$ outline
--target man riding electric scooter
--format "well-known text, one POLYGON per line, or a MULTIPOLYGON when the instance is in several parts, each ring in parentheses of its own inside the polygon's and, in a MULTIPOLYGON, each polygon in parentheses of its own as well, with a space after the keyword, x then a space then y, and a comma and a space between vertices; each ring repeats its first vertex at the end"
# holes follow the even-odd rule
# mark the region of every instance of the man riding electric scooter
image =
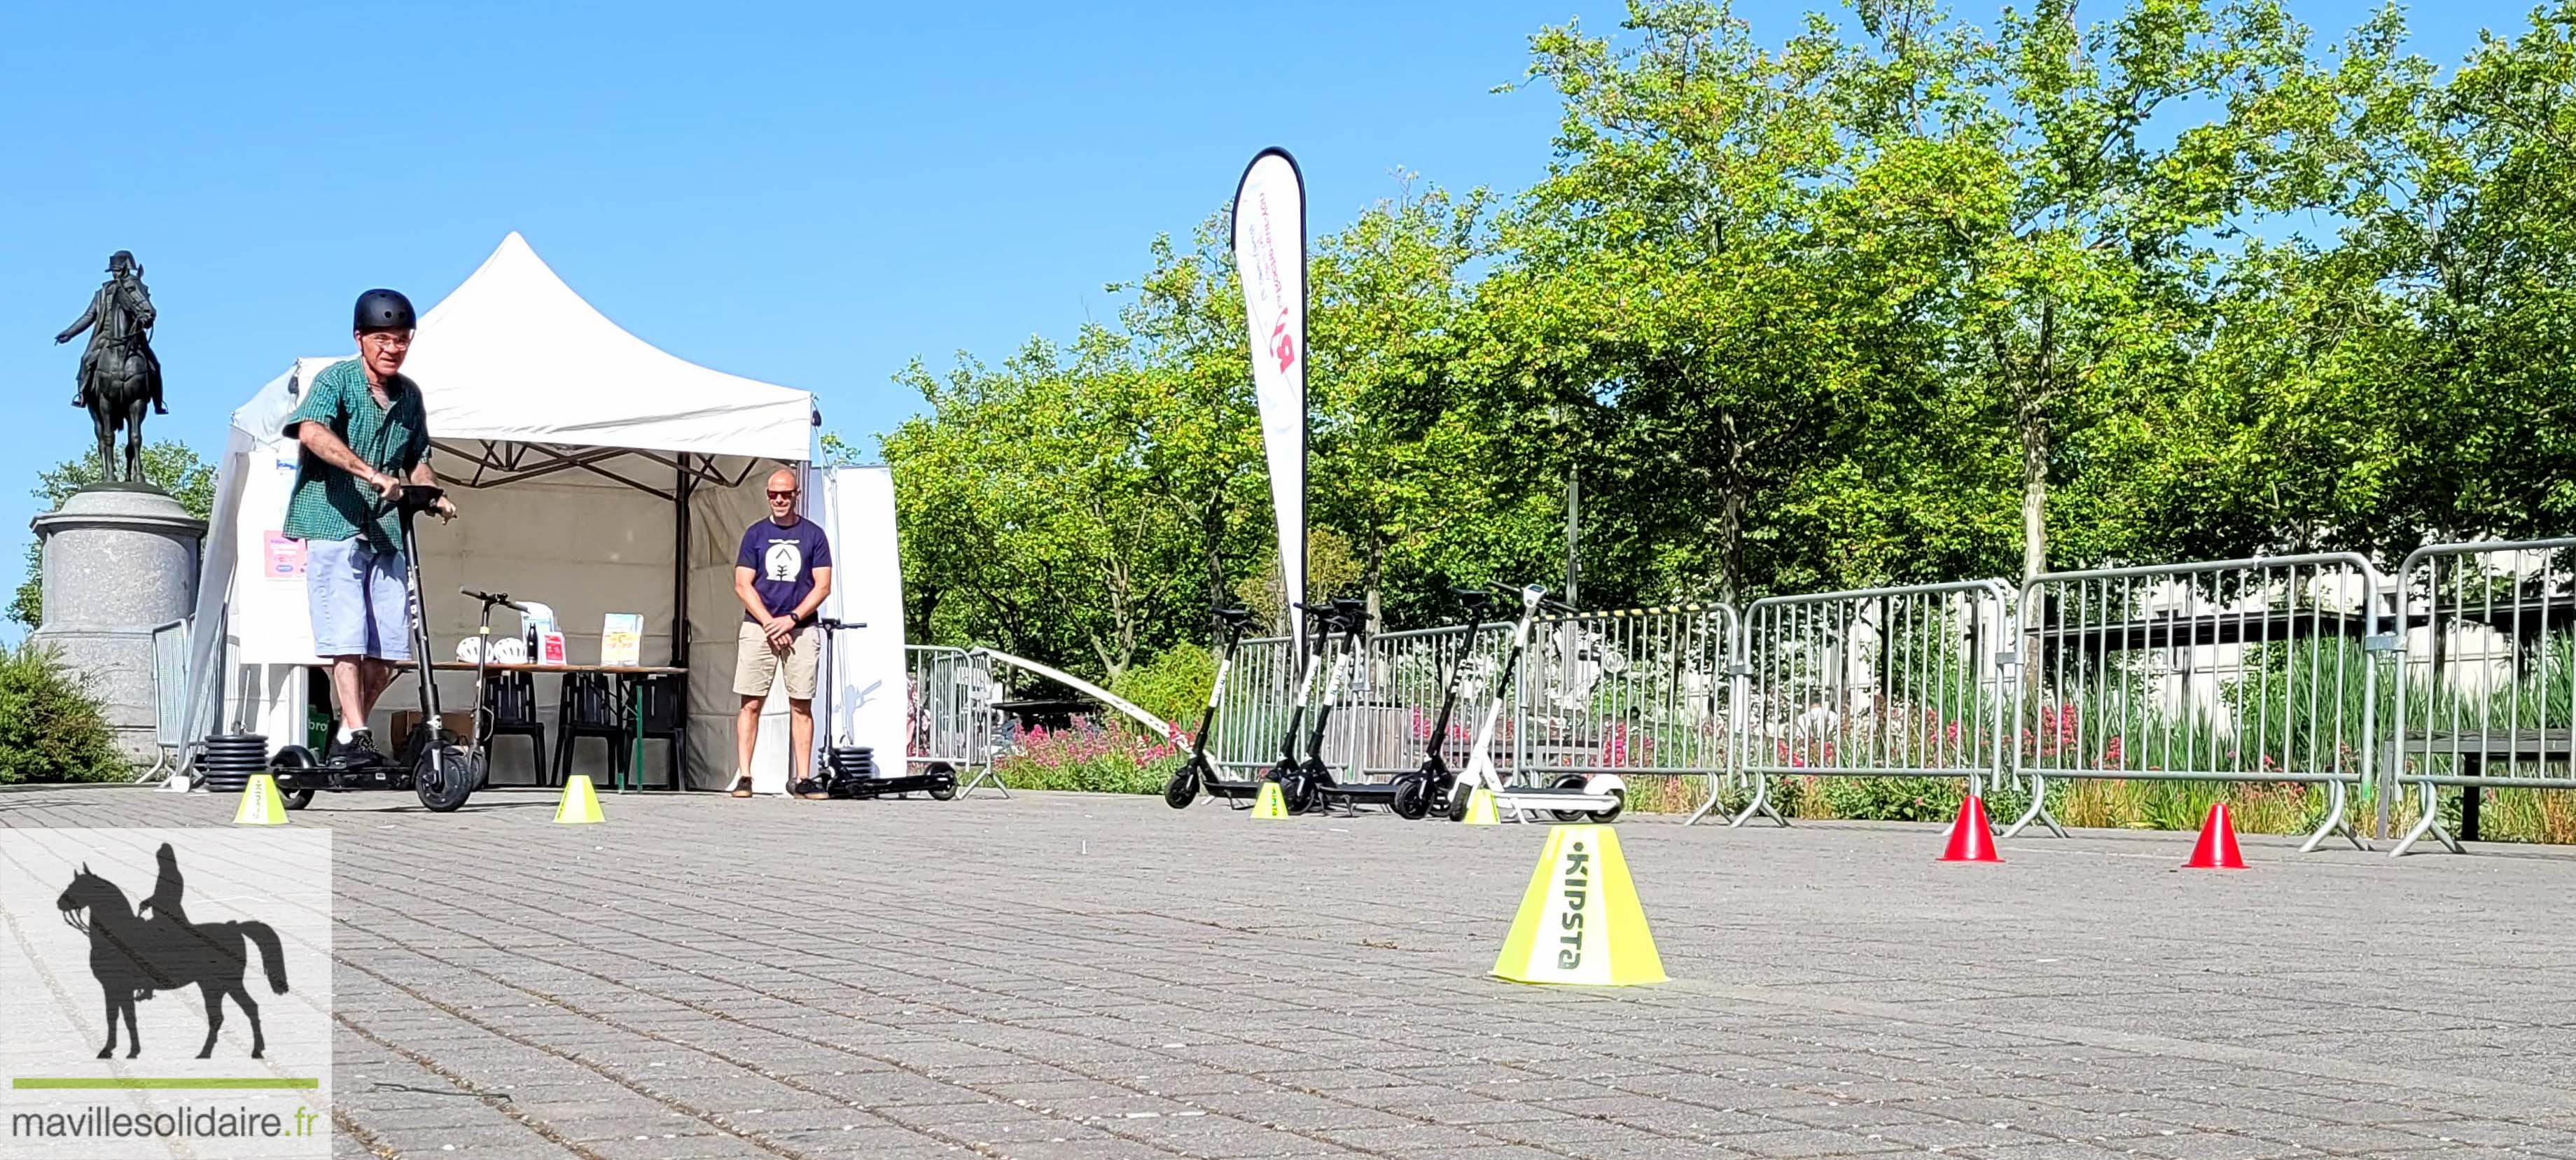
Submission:
MULTIPOLYGON (((404 527, 399 508, 407 486, 436 488, 420 387, 399 372, 411 346, 416 320, 411 303, 396 291, 375 288, 358 297, 352 322, 359 355, 331 365, 305 385, 303 400, 282 426, 303 448, 282 534, 305 543, 308 599, 316 654, 330 660, 337 726, 323 763, 341 769, 385 764, 369 727, 369 715, 393 678, 394 664, 417 659, 424 667, 434 658, 412 657, 404 527)), ((456 517, 456 507, 441 495, 424 507, 445 519, 456 517)))

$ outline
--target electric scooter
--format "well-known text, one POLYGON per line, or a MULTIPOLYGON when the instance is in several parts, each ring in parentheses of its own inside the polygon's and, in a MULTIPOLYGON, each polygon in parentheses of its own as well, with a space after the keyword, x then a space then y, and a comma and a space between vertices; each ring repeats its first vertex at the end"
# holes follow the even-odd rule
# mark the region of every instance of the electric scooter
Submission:
POLYGON ((1194 739, 1192 756, 1167 782, 1163 800, 1174 809, 1186 809, 1203 789, 1209 796, 1233 802, 1245 801, 1257 796, 1260 779, 1231 780, 1221 777, 1207 759, 1213 722, 1225 689, 1227 678, 1251 613, 1243 608, 1217 609, 1214 614, 1223 627, 1225 638, 1211 691, 1194 739))
MULTIPOLYGON (((1426 739, 1424 758, 1418 768, 1389 782, 1385 804, 1400 818, 1419 821, 1435 810, 1446 810, 1461 784, 1455 771, 1448 766, 1443 752, 1466 665, 1475 649, 1493 593, 1483 588, 1454 588, 1451 593, 1460 600, 1468 615, 1468 627, 1444 677, 1442 702, 1426 739)), ((1339 795, 1357 796, 1353 791, 1377 791, 1377 784, 1334 787, 1326 792, 1327 800, 1340 800, 1339 795)))
POLYGON ((1463 820, 1474 788, 1488 790, 1498 811, 1552 813, 1560 821, 1612 822, 1625 808, 1624 779, 1612 774, 1566 773, 1549 786, 1506 786, 1491 755, 1495 731, 1516 670, 1530 643, 1532 626, 1546 597, 1544 589, 1533 585, 1521 589, 1522 608, 1506 658, 1492 691, 1485 716, 1476 734, 1468 765, 1451 791, 1447 811, 1451 820, 1463 820))
POLYGON ((917 774, 879 775, 870 749, 856 746, 850 733, 841 729, 837 711, 837 633, 842 630, 867 627, 863 622, 846 622, 831 618, 817 618, 816 629, 822 633, 819 678, 822 688, 824 729, 837 735, 833 742, 815 745, 810 775, 790 788, 800 795, 819 791, 834 799, 867 799, 925 793, 934 800, 946 801, 956 796, 957 784, 953 771, 941 764, 917 774))
POLYGON ((1300 606, 1295 611, 1307 619, 1307 639, 1311 646, 1301 655, 1297 697, 1292 706, 1282 738, 1280 759, 1262 775, 1262 780, 1281 785, 1283 806, 1291 814, 1302 813, 1308 803, 1300 791, 1305 782, 1298 744, 1308 704, 1313 695, 1328 637, 1338 629, 1338 622, 1330 612, 1300 606))
MULTIPOLYGON (((1309 740, 1308 755, 1300 770, 1305 797, 1318 808, 1338 804, 1354 814, 1361 805, 1389 807, 1401 813, 1400 803, 1408 809, 1418 793, 1407 794, 1415 772, 1384 782, 1355 781, 1346 783, 1336 781, 1322 756, 1326 719, 1344 692, 1343 674, 1367 662, 1361 651, 1365 619, 1364 606, 1358 601, 1336 602, 1336 612, 1343 614, 1345 650, 1335 669, 1335 677, 1309 740)), ((1427 803, 1408 816, 1419 818, 1429 809, 1427 803)), ((1475 631, 1471 626, 1469 637, 1471 642, 1475 631)))
POLYGON ((400 516, 407 576, 406 608, 411 647, 419 689, 421 720, 393 756, 373 763, 336 768, 326 767, 306 746, 285 746, 271 757, 271 771, 286 809, 303 809, 316 791, 412 790, 424 807, 433 812, 453 812, 485 781, 488 754, 487 714, 481 711, 489 661, 490 615, 495 604, 526 611, 503 594, 464 593, 483 602, 480 632, 483 645, 476 667, 474 727, 463 740, 444 729, 433 667, 434 653, 421 596, 423 585, 414 527, 416 513, 432 508, 444 495, 442 487, 404 484, 393 502, 400 516))

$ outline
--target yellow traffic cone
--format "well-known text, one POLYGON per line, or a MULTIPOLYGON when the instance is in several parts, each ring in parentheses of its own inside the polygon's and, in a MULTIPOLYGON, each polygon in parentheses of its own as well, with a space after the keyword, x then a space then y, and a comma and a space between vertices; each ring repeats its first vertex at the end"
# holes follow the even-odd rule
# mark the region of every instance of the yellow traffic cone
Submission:
POLYGON ((1290 816, 1285 806, 1283 793, 1280 784, 1274 781, 1265 781, 1260 787, 1251 816, 1257 819, 1284 819, 1290 816))
POLYGON ((250 776, 242 791, 234 820, 235 825, 283 825, 287 823, 283 803, 273 777, 265 772, 250 776))
POLYGON ((583 824, 600 823, 604 821, 592 781, 587 775, 575 774, 568 779, 554 819, 555 824, 583 824))
POLYGON ((1607 825, 1588 824, 1553 827, 1492 973, 1506 980, 1529 983, 1620 986, 1668 981, 1614 831, 1607 825))
POLYGON ((1488 789, 1478 786, 1472 790, 1462 824, 1472 826, 1492 826, 1500 824, 1493 796, 1488 789))

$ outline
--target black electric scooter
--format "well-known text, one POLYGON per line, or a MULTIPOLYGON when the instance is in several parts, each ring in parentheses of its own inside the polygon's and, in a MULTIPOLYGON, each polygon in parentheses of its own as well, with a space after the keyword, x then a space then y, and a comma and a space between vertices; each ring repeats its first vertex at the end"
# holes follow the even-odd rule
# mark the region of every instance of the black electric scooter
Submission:
MULTIPOLYGON (((955 797, 958 786, 953 771, 941 764, 919 773, 880 776, 870 748, 856 746, 848 733, 841 731, 835 741, 815 744, 810 774, 790 788, 800 796, 818 791, 833 799, 868 799, 924 793, 934 800, 946 801, 955 797)), ((823 685, 823 729, 837 732, 837 633, 842 630, 867 627, 863 622, 846 622, 831 618, 817 618, 816 629, 822 633, 819 682, 823 685)))
POLYGON ((1440 713, 1432 721, 1430 740, 1422 743, 1422 765, 1389 781, 1352 781, 1335 785, 1329 776, 1316 785, 1316 797, 1329 804, 1341 804, 1355 812, 1365 804, 1380 804, 1411 823, 1429 816, 1433 809, 1447 809, 1450 796, 1458 787, 1458 775, 1440 753, 1448 739, 1449 710, 1458 706, 1458 680, 1466 671, 1466 661, 1476 650, 1476 634, 1484 631, 1484 608, 1494 601, 1494 594, 1483 588, 1450 588, 1450 594, 1466 607, 1466 635, 1458 644, 1458 655, 1451 657, 1440 694, 1440 713))
POLYGON ((443 727, 433 665, 434 654, 422 599, 423 584, 414 529, 416 513, 430 509, 445 495, 442 487, 404 484, 393 504, 399 513, 406 560, 406 608, 422 718, 392 757, 373 763, 337 768, 326 767, 306 746, 285 746, 271 757, 271 771, 286 809, 303 809, 316 791, 413 790, 423 806, 433 812, 454 812, 485 782, 488 750, 487 715, 481 711, 490 655, 490 615, 495 605, 526 611, 504 594, 464 593, 483 602, 480 632, 484 646, 476 667, 474 726, 469 737, 459 739, 443 727))
POLYGON ((1167 782, 1163 800, 1174 809, 1186 809, 1203 789, 1209 796, 1233 802, 1246 801, 1257 796, 1260 779, 1230 780, 1221 777, 1207 759, 1214 717, 1220 704, 1237 648, 1251 616, 1245 608, 1217 609, 1214 614, 1222 626, 1224 641, 1210 695, 1194 738, 1192 756, 1167 782))
POLYGON ((1329 636, 1340 629, 1333 612, 1300 606, 1294 611, 1306 619, 1308 648, 1301 654, 1297 697, 1292 706, 1281 741, 1281 757, 1262 777, 1262 781, 1275 782, 1281 786, 1283 806, 1291 814, 1303 812, 1309 802, 1302 792, 1305 781, 1299 745, 1306 713, 1322 668, 1321 661, 1329 636))
POLYGON ((1368 663, 1364 653, 1365 605, 1359 601, 1335 601, 1334 612, 1344 630, 1344 649, 1309 737, 1307 755, 1299 770, 1301 795, 1316 809, 1338 804, 1355 813, 1360 805, 1394 807, 1405 780, 1401 778, 1384 782, 1338 782, 1321 755, 1330 714, 1350 686, 1344 677, 1368 663))

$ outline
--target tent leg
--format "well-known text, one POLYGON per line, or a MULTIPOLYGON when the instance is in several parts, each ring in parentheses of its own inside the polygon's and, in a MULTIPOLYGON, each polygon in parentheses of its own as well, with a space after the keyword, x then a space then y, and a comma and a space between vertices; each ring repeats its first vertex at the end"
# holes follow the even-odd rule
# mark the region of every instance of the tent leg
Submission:
MULTIPOLYGON (((689 547, 691 524, 691 499, 694 481, 688 452, 677 456, 677 477, 675 485, 674 602, 671 643, 672 666, 686 670, 689 664, 688 616, 689 610, 689 547)), ((673 791, 680 792, 687 788, 687 758, 681 753, 675 763, 673 791)), ((687 686, 692 677, 684 675, 682 679, 680 714, 685 722, 689 700, 687 686)), ((674 739, 673 745, 684 745, 683 741, 674 739)))

